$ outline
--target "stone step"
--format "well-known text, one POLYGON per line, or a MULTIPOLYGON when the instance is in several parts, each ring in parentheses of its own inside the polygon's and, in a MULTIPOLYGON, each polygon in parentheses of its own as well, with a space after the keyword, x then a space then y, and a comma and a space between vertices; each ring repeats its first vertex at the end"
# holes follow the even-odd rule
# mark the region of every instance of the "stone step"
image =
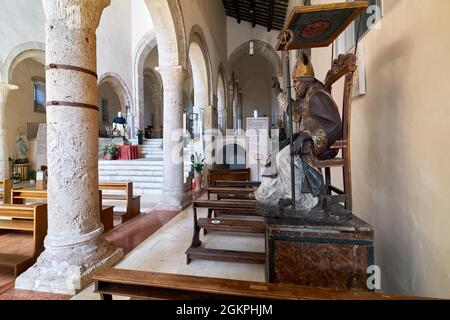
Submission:
POLYGON ((164 176, 139 176, 127 177, 115 175, 105 175, 101 174, 100 176, 100 180, 110 182, 124 182, 125 180, 129 180, 133 182, 133 183, 144 182, 144 183, 149 182, 161 182, 161 184, 164 180, 164 176))
MULTIPOLYGON (((126 161, 122 160, 106 161, 100 160, 99 163, 99 167, 114 166, 124 166, 131 167, 131 166, 135 167, 156 166, 163 166, 163 161, 161 160, 155 160, 139 159, 141 160, 133 161, 126 161)), ((189 164, 186 160, 185 165, 186 166, 190 165, 190 161, 189 164)))

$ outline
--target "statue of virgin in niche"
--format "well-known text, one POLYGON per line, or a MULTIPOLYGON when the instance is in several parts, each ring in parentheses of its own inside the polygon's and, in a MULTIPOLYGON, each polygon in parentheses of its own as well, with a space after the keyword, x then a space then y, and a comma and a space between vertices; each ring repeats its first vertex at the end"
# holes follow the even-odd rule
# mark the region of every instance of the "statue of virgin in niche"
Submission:
POLYGON ((28 149, 27 144, 25 140, 24 135, 22 131, 20 131, 16 140, 17 156, 17 158, 21 160, 26 159, 27 159, 27 155, 28 149))

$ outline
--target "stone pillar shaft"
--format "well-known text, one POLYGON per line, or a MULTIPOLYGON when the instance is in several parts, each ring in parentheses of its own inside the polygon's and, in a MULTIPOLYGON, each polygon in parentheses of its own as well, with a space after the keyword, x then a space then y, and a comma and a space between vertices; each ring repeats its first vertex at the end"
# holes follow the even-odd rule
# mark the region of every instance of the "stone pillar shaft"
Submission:
POLYGON ((163 190, 164 196, 163 207, 177 209, 182 209, 184 202, 184 196, 183 192, 184 178, 183 145, 183 88, 186 72, 182 66, 171 66, 167 67, 160 67, 156 70, 161 74, 164 90, 164 140, 163 144, 164 154, 164 185, 163 190))
POLYGON ((7 139, 6 116, 6 108, 7 98, 10 92, 17 89, 19 87, 4 83, 0 83, 0 180, 7 180, 10 178, 9 161, 9 157, 7 139))
POLYGON ((113 248, 102 238, 103 226, 100 221, 98 167, 98 119, 96 66, 96 32, 102 11, 109 4, 110 0, 43 0, 44 9, 47 19, 46 57, 47 65, 55 64, 58 68, 51 68, 46 71, 47 101, 54 105, 47 106, 48 144, 48 232, 45 241, 45 251, 39 258, 37 264, 16 280, 16 287, 30 290, 73 294, 86 285, 92 272, 102 266, 110 265, 121 258, 121 252, 113 248), (82 68, 75 71, 69 67, 82 68))

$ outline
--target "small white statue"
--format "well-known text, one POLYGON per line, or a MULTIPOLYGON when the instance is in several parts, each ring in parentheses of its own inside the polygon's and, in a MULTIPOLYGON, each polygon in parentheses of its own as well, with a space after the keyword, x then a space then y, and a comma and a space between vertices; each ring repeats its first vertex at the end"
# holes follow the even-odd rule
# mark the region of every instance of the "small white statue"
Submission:
POLYGON ((19 132, 19 134, 16 140, 17 154, 17 158, 21 160, 26 159, 28 150, 27 144, 25 140, 24 135, 22 132, 19 132))
POLYGON ((126 127, 127 121, 123 116, 122 112, 118 112, 118 116, 113 120, 113 135, 123 137, 125 137, 127 133, 126 127))

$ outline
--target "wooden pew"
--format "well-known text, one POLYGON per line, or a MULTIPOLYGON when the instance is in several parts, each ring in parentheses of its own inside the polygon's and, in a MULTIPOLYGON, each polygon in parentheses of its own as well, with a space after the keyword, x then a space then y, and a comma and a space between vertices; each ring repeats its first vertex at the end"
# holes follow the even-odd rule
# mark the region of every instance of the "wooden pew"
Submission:
POLYGON ((409 300, 420 299, 417 297, 411 297, 382 293, 374 293, 362 291, 337 291, 330 289, 300 286, 285 284, 274 284, 258 282, 203 277, 129 270, 107 268, 93 275, 93 279, 95 283, 95 293, 99 293, 102 300, 113 300, 113 296, 122 296, 140 299, 171 300, 239 300, 243 299, 260 300, 409 300))
POLYGON ((4 205, 5 204, 11 204, 11 200, 10 196, 13 185, 11 180, 0 180, 0 199, 2 199, 4 205))
POLYGON ((211 200, 211 195, 216 195, 218 200, 225 199, 239 199, 246 200, 244 199, 250 200, 255 199, 254 194, 258 189, 255 187, 219 187, 213 186, 215 187, 207 187, 207 194, 208 200, 211 200))
POLYGON ((9 254, 0 254, 0 266, 13 268, 16 276, 23 272, 35 263, 37 257, 41 254, 44 249, 44 240, 47 234, 47 204, 37 204, 33 205, 0 205, 0 218, 4 218, 0 222, 0 230, 32 232, 33 234, 33 256, 25 256, 9 254))
POLYGON ((245 188, 252 188, 250 187, 258 188, 261 184, 261 182, 253 181, 227 181, 219 180, 217 181, 216 181, 214 186, 217 187, 223 187, 240 188, 244 187, 245 188))
MULTIPOLYGON (((23 205, 27 203, 27 200, 47 201, 48 194, 46 190, 22 189, 15 189, 11 191, 11 195, 12 203, 19 205, 19 204, 23 205)), ((104 233, 108 232, 113 229, 114 225, 113 224, 113 215, 114 215, 113 211, 114 207, 112 206, 102 206, 102 191, 98 191, 100 192, 100 207, 102 208, 100 217, 101 221, 104 226, 104 233)))
POLYGON ((140 215, 141 213, 141 196, 133 196, 133 185, 132 181, 127 183, 100 183, 99 186, 100 190, 105 191, 120 191, 124 193, 118 195, 106 194, 103 193, 103 200, 126 201, 126 211, 122 218, 122 223, 126 222, 140 215))
POLYGON ((250 167, 245 169, 213 169, 209 171, 208 178, 208 186, 210 186, 214 185, 218 181, 250 181, 251 179, 251 171, 250 167))
POLYGON ((265 264, 265 253, 229 250, 223 250, 201 247, 202 243, 200 239, 200 233, 203 228, 205 236, 209 232, 213 231, 231 233, 240 233, 265 235, 265 224, 263 219, 257 220, 249 220, 222 218, 218 218, 219 215, 229 216, 252 217, 258 217, 256 214, 255 202, 246 200, 230 200, 212 201, 198 200, 193 202, 193 239, 191 245, 185 253, 187 258, 187 265, 193 260, 210 260, 261 264, 265 264), (208 217, 199 219, 197 211, 200 207, 208 209, 208 217), (213 213, 217 214, 215 219, 212 218, 213 213))

